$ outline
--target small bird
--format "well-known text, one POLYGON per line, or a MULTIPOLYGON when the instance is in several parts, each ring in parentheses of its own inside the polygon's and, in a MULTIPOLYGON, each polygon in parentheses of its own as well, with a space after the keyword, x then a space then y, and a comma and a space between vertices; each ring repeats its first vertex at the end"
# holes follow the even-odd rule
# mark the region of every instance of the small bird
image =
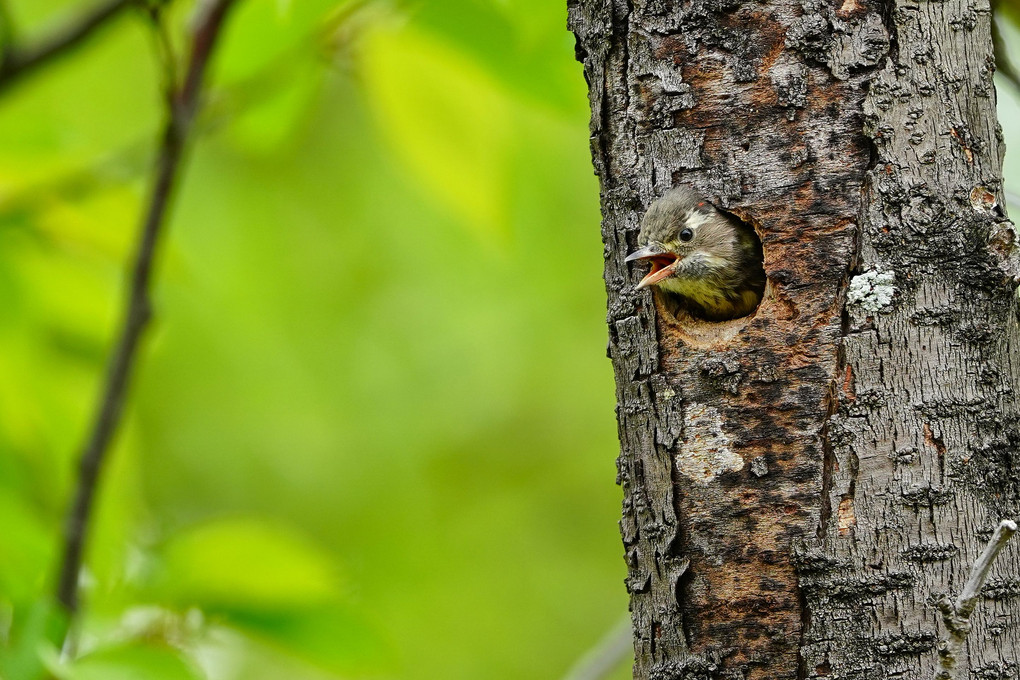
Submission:
POLYGON ((652 266, 650 272, 636 285, 637 290, 654 284, 661 290, 679 296, 693 315, 711 321, 720 321, 745 316, 754 310, 762 299, 765 285, 765 276, 761 243, 751 227, 721 212, 687 188, 673 188, 651 205, 642 220, 638 243, 641 248, 628 256, 624 261, 649 260, 652 266))

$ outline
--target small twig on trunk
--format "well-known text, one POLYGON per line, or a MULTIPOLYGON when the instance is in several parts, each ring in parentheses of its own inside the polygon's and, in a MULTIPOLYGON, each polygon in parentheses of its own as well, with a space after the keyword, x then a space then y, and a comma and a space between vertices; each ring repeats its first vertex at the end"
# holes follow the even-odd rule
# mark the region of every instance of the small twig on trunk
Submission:
POLYGON ((1017 530, 1017 524, 1010 520, 1003 520, 999 524, 985 548, 973 566, 969 578, 954 604, 945 594, 937 603, 948 632, 948 637, 939 647, 939 664, 934 675, 934 680, 949 680, 957 677, 958 662, 963 645, 971 629, 970 617, 977 605, 982 587, 990 569, 998 554, 1017 530))
POLYGON ((3 30, 3 43, 0 52, 0 93, 4 92, 13 84, 38 67, 66 53, 72 48, 88 38, 122 12, 137 2, 137 0, 107 0, 104 3, 91 8, 71 22, 45 39, 33 44, 22 46, 15 40, 10 18, 5 5, 2 18, 3 30))
POLYGON ((601 680, 609 676, 633 649, 631 617, 628 613, 591 648, 584 653, 573 665, 563 680, 601 680))
POLYGON ((122 415, 124 397, 142 334, 151 317, 150 294, 153 264, 187 141, 199 103, 203 76, 223 25, 225 17, 235 0, 212 0, 205 4, 205 11, 194 32, 190 58, 184 81, 171 98, 158 156, 149 203, 145 211, 135 252, 122 324, 108 368, 101 396, 90 433, 82 452, 75 495, 66 517, 63 552, 56 595, 67 616, 66 626, 71 626, 79 604, 79 578, 96 488, 101 468, 122 415))

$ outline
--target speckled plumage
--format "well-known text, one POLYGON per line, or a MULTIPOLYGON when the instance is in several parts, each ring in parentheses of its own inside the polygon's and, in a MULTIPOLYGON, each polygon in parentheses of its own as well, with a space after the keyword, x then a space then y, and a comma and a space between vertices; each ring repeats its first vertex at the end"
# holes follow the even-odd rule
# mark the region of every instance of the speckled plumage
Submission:
POLYGON ((653 260, 652 272, 638 285, 656 285, 663 290, 681 297, 692 313, 708 320, 719 321, 747 315, 756 308, 763 294, 765 282, 760 241, 749 227, 722 213, 689 189, 675 188, 653 203, 643 217, 639 237, 640 249, 629 258, 653 260), (681 234, 685 228, 693 233, 689 241, 682 241, 681 234), (663 266, 673 256, 676 262, 663 266))

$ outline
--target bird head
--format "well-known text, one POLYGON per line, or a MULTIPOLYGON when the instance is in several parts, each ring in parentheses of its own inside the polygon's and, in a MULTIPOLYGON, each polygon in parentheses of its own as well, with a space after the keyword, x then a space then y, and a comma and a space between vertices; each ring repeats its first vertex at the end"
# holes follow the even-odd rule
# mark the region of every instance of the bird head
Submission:
POLYGON ((637 285, 636 289, 657 285, 668 289, 673 288, 680 278, 695 279, 709 275, 714 270, 734 266, 740 244, 736 226, 712 205, 687 188, 674 188, 652 204, 642 219, 638 243, 640 248, 626 257, 625 261, 648 260, 652 268, 637 285))

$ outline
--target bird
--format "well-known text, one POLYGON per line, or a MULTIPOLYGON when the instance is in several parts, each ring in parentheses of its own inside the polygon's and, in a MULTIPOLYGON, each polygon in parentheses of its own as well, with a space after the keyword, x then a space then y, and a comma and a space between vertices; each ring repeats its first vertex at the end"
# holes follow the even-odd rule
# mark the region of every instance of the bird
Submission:
POLYGON ((669 295, 678 297, 692 315, 710 321, 722 321, 746 316, 756 309, 762 298, 766 279, 761 242, 751 226, 723 212, 687 187, 677 187, 668 191, 651 205, 642 218, 638 241, 639 249, 627 256, 624 262, 649 261, 652 269, 636 284, 635 291, 652 285, 669 295))

